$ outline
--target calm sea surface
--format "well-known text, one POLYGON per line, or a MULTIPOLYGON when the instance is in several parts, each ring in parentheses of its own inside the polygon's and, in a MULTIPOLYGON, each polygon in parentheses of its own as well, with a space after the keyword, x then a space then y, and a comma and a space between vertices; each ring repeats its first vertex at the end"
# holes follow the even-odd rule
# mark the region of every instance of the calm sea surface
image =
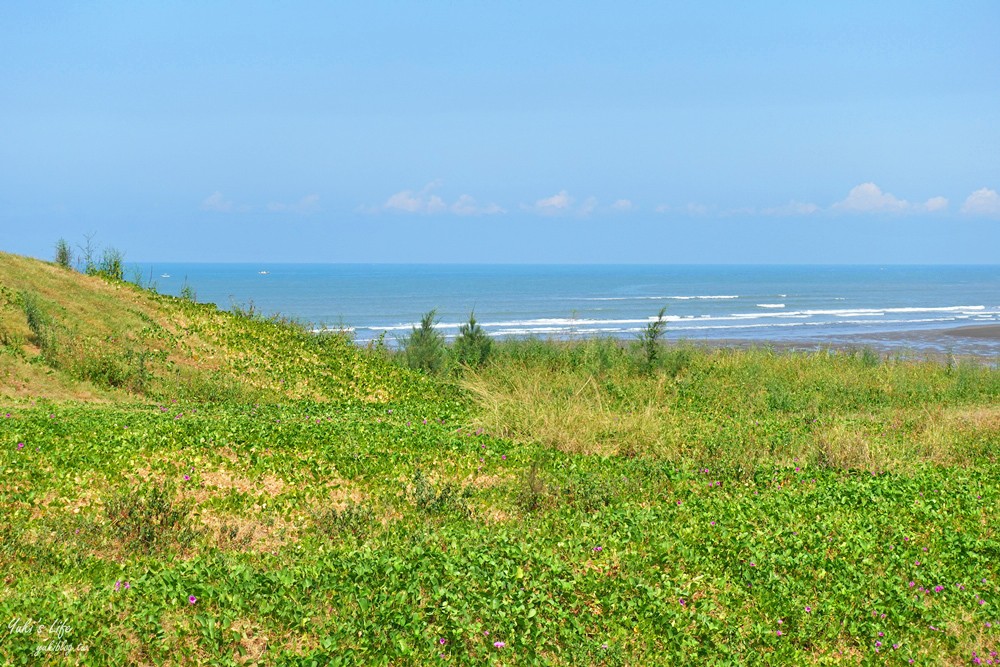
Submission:
POLYGON ((632 338, 666 306, 667 338, 823 342, 900 340, 899 345, 961 352, 966 344, 1000 352, 997 342, 928 335, 934 331, 968 325, 1000 323, 1000 266, 707 266, 553 265, 171 264, 141 265, 145 278, 151 276, 160 292, 178 295, 185 283, 195 291, 198 301, 213 302, 225 309, 250 306, 267 315, 279 314, 310 323, 315 329, 349 327, 360 343, 374 339, 384 332, 389 343, 407 334, 423 313, 436 308, 441 332, 452 337, 471 312, 491 335, 565 338, 595 334, 632 338))

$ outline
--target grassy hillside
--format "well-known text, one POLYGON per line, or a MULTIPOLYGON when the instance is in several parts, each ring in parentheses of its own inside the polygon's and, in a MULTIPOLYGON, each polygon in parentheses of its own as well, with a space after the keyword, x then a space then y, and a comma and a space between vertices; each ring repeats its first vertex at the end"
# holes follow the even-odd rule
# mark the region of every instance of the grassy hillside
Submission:
POLYGON ((127 283, 88 276, 33 259, 0 253, 0 392, 7 396, 70 399, 190 398, 200 400, 274 401, 283 399, 392 401, 433 391, 428 383, 377 356, 363 354, 341 335, 314 336, 299 327, 146 291, 127 283))
POLYGON ((584 665, 990 664, 1000 647, 1000 422, 1000 370, 883 360, 872 355, 662 348, 652 364, 642 351, 599 340, 567 345, 531 341, 502 343, 484 368, 449 377, 416 375, 383 356, 356 349, 344 337, 313 337, 294 325, 238 315, 69 272, 35 261, 0 254, 0 579, 0 660, 3 664, 584 665))

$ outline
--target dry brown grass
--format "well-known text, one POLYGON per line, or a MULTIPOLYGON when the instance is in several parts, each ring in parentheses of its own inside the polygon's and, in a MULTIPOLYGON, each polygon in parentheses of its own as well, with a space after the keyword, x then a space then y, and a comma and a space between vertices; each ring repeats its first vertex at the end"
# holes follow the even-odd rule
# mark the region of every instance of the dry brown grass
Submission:
POLYGON ((643 404, 629 409, 616 408, 603 393, 594 377, 559 371, 544 376, 535 370, 512 365, 501 368, 492 368, 467 376, 462 385, 475 397, 479 407, 474 424, 489 433, 521 442, 535 441, 564 452, 606 455, 647 452, 660 441, 663 424, 665 380, 652 385, 643 404))

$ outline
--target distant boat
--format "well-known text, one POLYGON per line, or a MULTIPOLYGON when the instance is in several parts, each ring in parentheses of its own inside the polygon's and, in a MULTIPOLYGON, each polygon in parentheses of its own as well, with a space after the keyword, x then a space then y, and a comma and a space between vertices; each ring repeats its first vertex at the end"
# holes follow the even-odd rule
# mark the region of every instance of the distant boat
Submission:
POLYGON ((259 274, 262 275, 267 275, 270 273, 267 271, 259 271, 259 274))
POLYGON ((160 275, 161 278, 170 278, 171 276, 169 274, 165 273, 160 275))

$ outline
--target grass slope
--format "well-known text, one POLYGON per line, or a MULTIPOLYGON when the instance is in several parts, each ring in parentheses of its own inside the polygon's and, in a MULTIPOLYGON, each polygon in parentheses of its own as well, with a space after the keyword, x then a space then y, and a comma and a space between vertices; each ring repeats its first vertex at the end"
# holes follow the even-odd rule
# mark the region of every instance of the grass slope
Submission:
POLYGON ((7 396, 64 399, 192 398, 202 400, 272 401, 278 399, 389 401, 434 391, 430 384, 375 355, 364 355, 341 335, 317 336, 288 323, 222 311, 215 307, 153 293, 122 282, 110 282, 28 258, 0 253, 0 392, 7 396), (28 311, 36 312, 33 329, 28 311))
POLYGON ((41 263, 1 256, 3 361, 19 385, 0 396, 0 618, 0 660, 6 664, 661 665, 690 664, 988 664, 1000 647, 1000 477, 996 369, 880 361, 865 355, 806 355, 666 349, 654 368, 613 342, 597 341, 565 346, 533 342, 501 344, 491 364, 460 382, 416 376, 339 338, 317 340, 293 326, 244 317, 70 274, 41 263), (83 378, 89 359, 107 355, 120 364, 129 348, 150 354, 146 384, 117 386, 83 378), (35 293, 58 344, 49 359, 26 320, 22 293, 35 293))

